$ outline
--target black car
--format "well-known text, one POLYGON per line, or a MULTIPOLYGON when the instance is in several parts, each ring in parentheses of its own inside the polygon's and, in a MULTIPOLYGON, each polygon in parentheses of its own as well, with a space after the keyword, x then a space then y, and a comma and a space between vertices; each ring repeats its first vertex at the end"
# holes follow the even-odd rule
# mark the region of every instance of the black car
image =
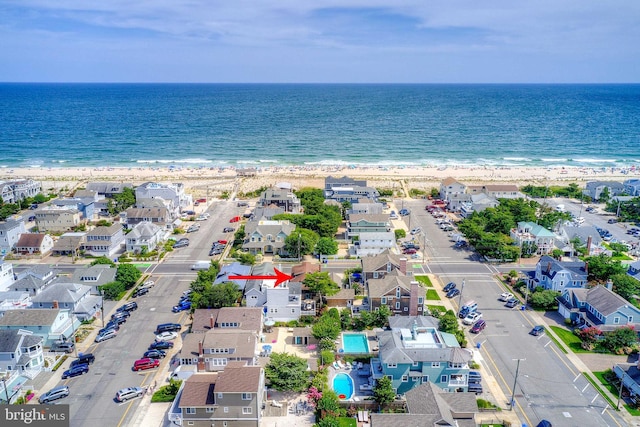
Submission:
POLYGON ((536 325, 530 332, 531 335, 535 336, 539 336, 543 334, 544 332, 544 327, 540 325, 536 325))
POLYGON ((122 317, 127 318, 131 315, 129 311, 124 310, 122 311, 117 311, 116 313, 112 314, 111 319, 114 320, 115 318, 122 317))
POLYGON ((225 227, 223 230, 224 233, 233 232, 235 231, 235 228, 231 227, 225 227))
POLYGON ((166 356, 166 352, 162 350, 156 349, 152 349, 154 350, 148 350, 148 351, 144 353, 143 358, 160 359, 164 358, 166 356))
POLYGON ((156 341, 158 342, 154 342, 149 346, 149 350, 164 350, 173 348, 174 344, 170 341, 156 341))
POLYGON ((450 290, 446 295, 447 298, 452 298, 459 295, 460 294, 460 290, 456 288, 454 288, 450 290))
MULTIPOLYGON (((115 316, 117 317, 112 317, 111 321, 108 323, 112 324, 116 324, 118 326, 126 322, 126 317, 122 316, 115 316)), ((105 329, 116 329, 114 328, 109 328, 105 327, 105 329)))
POLYGON ((128 312, 130 313, 132 311, 137 310, 138 306, 136 302, 132 301, 124 304, 124 305, 119 307, 116 311, 119 312, 128 312))
POLYGON ((468 383, 471 384, 476 384, 481 382, 482 380, 481 374, 479 372, 475 371, 470 371, 468 375, 468 383))
POLYGON ((89 365, 87 364, 81 364, 74 366, 67 370, 63 372, 62 377, 63 380, 69 378, 77 376, 82 375, 89 372, 89 365))
POLYGON ((132 296, 135 297, 143 296, 149 292, 150 288, 146 287, 141 287, 143 288, 138 288, 133 294, 132 296))
POLYGON ((451 282, 447 284, 443 289, 444 292, 448 292, 457 287, 456 283, 452 282, 451 282))
POLYGON ((478 383, 468 384, 468 392, 477 394, 478 395, 483 393, 483 389, 481 384, 478 383))
POLYGON ((79 354, 78 359, 72 361, 70 367, 73 367, 84 364, 90 364, 94 362, 95 360, 95 356, 91 353, 87 353, 83 354, 79 354))
POLYGON ((223 249, 221 248, 214 248, 210 250, 209 255, 209 256, 213 256, 222 254, 223 253, 223 249))

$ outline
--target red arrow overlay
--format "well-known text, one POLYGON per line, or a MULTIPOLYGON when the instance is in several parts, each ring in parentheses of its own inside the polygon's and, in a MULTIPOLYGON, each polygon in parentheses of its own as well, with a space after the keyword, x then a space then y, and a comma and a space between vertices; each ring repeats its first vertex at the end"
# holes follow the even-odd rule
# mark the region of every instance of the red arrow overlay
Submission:
POLYGON ((276 280, 274 287, 276 287, 283 282, 289 280, 293 278, 293 276, 284 273, 275 268, 274 269, 275 276, 259 275, 254 276, 250 275, 240 275, 228 276, 228 279, 233 280, 276 280))

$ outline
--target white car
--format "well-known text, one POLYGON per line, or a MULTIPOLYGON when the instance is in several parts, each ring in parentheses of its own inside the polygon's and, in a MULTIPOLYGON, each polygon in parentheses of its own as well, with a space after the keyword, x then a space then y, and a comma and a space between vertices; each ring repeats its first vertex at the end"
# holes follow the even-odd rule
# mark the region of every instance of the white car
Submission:
POLYGON ((463 323, 466 325, 471 325, 482 318, 482 313, 478 312, 474 312, 469 314, 463 319, 463 323))
POLYGON ((156 341, 169 341, 174 339, 179 335, 175 332, 171 331, 167 331, 156 335, 156 341))
POLYGON ((412 229, 410 232, 411 235, 415 235, 421 233, 421 231, 422 231, 420 227, 419 227, 412 229))
POLYGON ((152 280, 148 280, 143 283, 143 287, 147 287, 150 288, 154 286, 155 284, 156 283, 152 280))
POLYGON ((504 301, 505 302, 514 297, 513 293, 505 292, 501 294, 499 298, 500 301, 504 301))

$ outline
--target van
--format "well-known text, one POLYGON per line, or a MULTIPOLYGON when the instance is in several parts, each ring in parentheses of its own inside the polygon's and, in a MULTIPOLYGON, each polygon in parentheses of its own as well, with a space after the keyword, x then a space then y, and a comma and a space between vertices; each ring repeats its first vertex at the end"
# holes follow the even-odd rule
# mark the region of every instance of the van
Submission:
POLYGON ((197 261, 196 263, 191 266, 191 270, 208 270, 211 266, 212 265, 210 261, 197 261))
POLYGON ((56 341, 51 345, 51 349, 49 349, 53 352, 61 352, 70 353, 74 351, 75 345, 73 342, 61 341, 56 341))
POLYGON ((175 323, 166 323, 162 324, 158 324, 156 329, 155 334, 159 334, 163 332, 168 332, 173 331, 178 332, 182 329, 182 325, 175 323))

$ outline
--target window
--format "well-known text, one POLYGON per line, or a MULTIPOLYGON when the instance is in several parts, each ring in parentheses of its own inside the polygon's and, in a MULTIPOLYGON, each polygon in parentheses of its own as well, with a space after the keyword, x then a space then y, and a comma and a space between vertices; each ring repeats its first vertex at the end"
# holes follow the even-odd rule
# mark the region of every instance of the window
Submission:
POLYGON ((189 421, 188 420, 187 425, 195 425, 194 422, 195 421, 189 421))
POLYGON ((441 378, 440 382, 443 383, 447 383, 448 379, 448 376, 446 375, 442 375, 441 378))
POLYGON ((243 407, 242 409, 242 413, 245 414, 252 414, 252 408, 250 407, 243 407))
POLYGON ((395 305, 396 310, 399 310, 400 308, 400 303, 401 305, 400 301, 397 301, 395 305))
POLYGON ((423 376, 422 377, 422 382, 425 383, 429 381, 429 376, 427 375, 423 376))
POLYGON ((292 308, 291 311, 292 314, 295 314, 295 309, 292 308))
POLYGON ((628 316, 628 323, 633 323, 633 316, 628 316))
POLYGON ((432 362, 431 365, 432 368, 439 368, 440 366, 440 362, 432 362))
POLYGON ((615 324, 619 324, 620 322, 620 318, 618 317, 614 317, 613 322, 615 324))
POLYGON ((205 410, 206 413, 213 413, 215 408, 211 407, 207 407, 205 410))
POLYGON ((224 413, 228 413, 229 412, 229 408, 228 407, 224 407, 223 410, 224 413))
POLYGON ((403 310, 403 311, 407 312, 408 311, 408 307, 404 307, 403 310))
POLYGON ((381 297, 381 304, 386 304, 387 302, 387 298, 385 297, 381 297))
POLYGON ((414 367, 418 367, 419 363, 417 361, 413 361, 415 362, 412 362, 412 366, 414 367))
POLYGON ((464 368, 465 364, 463 363, 455 363, 451 362, 453 363, 449 363, 449 367, 452 369, 460 369, 464 368))
POLYGON ((419 306, 418 309, 418 311, 422 311, 422 308, 424 307, 419 306))
POLYGON ((408 382, 408 377, 407 375, 403 375, 401 378, 401 381, 404 382, 408 382))
POLYGON ((378 272, 374 272, 373 274, 373 278, 377 279, 378 277, 378 272))
POLYGON ((391 381, 393 381, 393 376, 391 375, 386 375, 387 378, 391 381))
POLYGON ((242 393, 242 400, 251 400, 252 398, 252 394, 250 393, 242 393))
POLYGON ((191 407, 187 407, 189 408, 186 408, 186 413, 189 414, 195 414, 196 412, 196 408, 191 407))
POLYGON ((399 298, 401 297, 401 288, 399 287, 397 287, 396 292, 396 297, 399 298))
POLYGON ((219 392, 217 394, 218 399, 224 398, 223 397, 223 393, 219 392))
POLYGON ((389 368, 396 368, 397 366, 397 364, 395 363, 388 363, 387 366, 389 368))

